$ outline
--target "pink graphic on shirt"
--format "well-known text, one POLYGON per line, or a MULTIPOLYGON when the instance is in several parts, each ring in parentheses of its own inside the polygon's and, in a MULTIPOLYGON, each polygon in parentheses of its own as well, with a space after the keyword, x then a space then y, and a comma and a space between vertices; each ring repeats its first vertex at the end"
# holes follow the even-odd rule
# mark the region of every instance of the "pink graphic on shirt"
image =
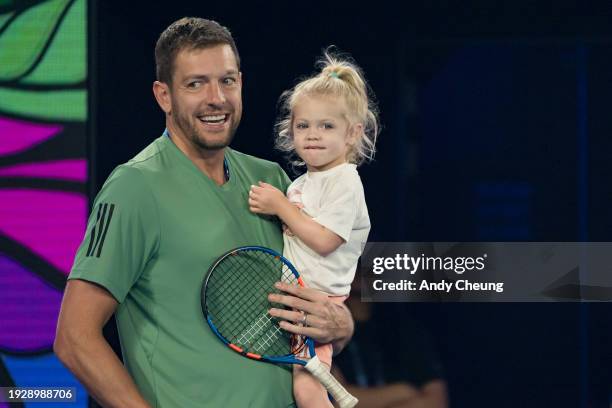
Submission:
MULTIPOLYGON (((287 197, 290 202, 299 209, 303 210, 304 206, 302 202, 302 192, 297 189, 292 189, 287 193, 287 197)), ((287 234, 289 236, 295 236, 291 229, 287 225, 283 223, 282 226, 283 233, 287 234)))
POLYGON ((287 197, 290 202, 294 205, 301 210, 305 207, 304 206, 302 202, 302 193, 301 191, 296 189, 291 189, 293 190, 288 191, 287 197))

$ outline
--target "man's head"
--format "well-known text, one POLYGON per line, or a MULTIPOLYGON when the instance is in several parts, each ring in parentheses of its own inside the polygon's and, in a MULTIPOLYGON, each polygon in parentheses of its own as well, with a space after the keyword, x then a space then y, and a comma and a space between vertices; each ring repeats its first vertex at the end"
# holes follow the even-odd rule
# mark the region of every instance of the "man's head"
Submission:
POLYGON ((230 46, 234 54, 239 71, 240 69, 240 59, 236 45, 230 31, 225 27, 214 21, 195 17, 185 17, 176 21, 163 31, 158 40, 155 49, 156 71, 157 80, 170 85, 172 82, 172 77, 174 73, 176 55, 182 50, 193 50, 202 49, 225 44, 230 46))
POLYGON ((229 31, 214 21, 197 18, 183 18, 170 25, 160 36, 155 49, 158 80, 154 83, 153 90, 159 105, 166 114, 168 128, 176 144, 188 153, 200 153, 216 151, 229 145, 240 122, 242 110, 241 89, 242 81, 237 50, 233 39, 229 31))

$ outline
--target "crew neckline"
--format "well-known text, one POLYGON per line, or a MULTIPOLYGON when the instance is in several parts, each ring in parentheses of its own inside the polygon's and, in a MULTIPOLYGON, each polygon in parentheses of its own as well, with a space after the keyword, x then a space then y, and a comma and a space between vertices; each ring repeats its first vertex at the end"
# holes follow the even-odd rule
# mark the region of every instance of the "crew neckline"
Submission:
POLYGON ((229 179, 223 185, 218 185, 207 175, 198 168, 172 140, 169 133, 166 128, 162 135, 162 143, 169 146, 167 147, 178 157, 181 164, 190 169, 190 171, 195 173, 213 187, 223 190, 229 190, 234 185, 235 173, 232 177, 233 171, 232 161, 230 155, 231 149, 229 146, 225 148, 224 155, 224 160, 227 164, 230 175, 229 179))
POLYGON ((345 162, 326 170, 322 171, 307 171, 307 173, 308 177, 312 178, 316 178, 325 177, 329 175, 339 171, 347 167, 356 168, 356 165, 352 163, 345 162))

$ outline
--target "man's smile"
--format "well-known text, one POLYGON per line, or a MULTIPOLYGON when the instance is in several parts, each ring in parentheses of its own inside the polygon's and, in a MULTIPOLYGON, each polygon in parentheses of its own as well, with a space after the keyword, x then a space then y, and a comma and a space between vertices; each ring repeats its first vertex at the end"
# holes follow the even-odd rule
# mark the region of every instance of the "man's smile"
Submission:
POLYGON ((217 114, 215 115, 202 115, 198 116, 198 119, 202 122, 208 124, 220 124, 224 123, 228 120, 229 116, 229 114, 217 114))

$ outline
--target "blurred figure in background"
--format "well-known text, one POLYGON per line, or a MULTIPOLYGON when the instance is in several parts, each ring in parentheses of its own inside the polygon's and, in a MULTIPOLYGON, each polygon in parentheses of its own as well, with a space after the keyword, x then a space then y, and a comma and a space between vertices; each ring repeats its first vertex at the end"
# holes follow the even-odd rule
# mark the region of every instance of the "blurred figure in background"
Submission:
POLYGON ((350 393, 359 399, 359 407, 370 408, 445 408, 449 406, 442 365, 431 338, 425 329, 416 321, 407 316, 407 303, 374 303, 361 301, 361 286, 359 268, 353 285, 351 296, 347 299, 346 304, 352 312, 355 323, 355 333, 351 341, 340 355, 335 358, 332 373, 340 380, 350 393))

